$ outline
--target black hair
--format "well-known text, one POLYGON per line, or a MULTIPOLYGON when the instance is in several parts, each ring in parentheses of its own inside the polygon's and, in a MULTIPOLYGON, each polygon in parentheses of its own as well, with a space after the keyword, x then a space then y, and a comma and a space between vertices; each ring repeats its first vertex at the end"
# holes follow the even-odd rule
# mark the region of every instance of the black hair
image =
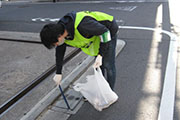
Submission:
POLYGON ((40 33, 41 43, 42 41, 43 45, 49 49, 53 48, 54 45, 52 44, 58 42, 58 36, 63 34, 65 29, 64 30, 64 26, 61 24, 60 23, 56 24, 50 23, 51 24, 46 24, 42 29, 40 33))

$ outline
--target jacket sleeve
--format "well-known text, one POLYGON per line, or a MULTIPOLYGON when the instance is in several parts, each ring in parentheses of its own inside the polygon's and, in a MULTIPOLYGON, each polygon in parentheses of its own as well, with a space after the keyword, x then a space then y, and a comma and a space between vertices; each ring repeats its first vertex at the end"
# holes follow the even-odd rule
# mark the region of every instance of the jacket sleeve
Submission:
POLYGON ((55 56, 56 54, 56 74, 62 74, 62 71, 63 61, 66 49, 66 44, 62 44, 64 45, 58 46, 56 47, 56 51, 55 56))
MULTIPOLYGON (((79 23, 78 29, 82 36, 83 35, 85 38, 86 36, 90 37, 96 35, 94 36, 99 36, 103 34, 109 30, 106 26, 97 21, 93 18, 88 16, 89 17, 84 17, 80 24, 79 23)), ((98 54, 102 55, 103 51, 106 51, 103 49, 107 48, 104 46, 108 45, 105 43, 100 43, 99 53, 98 54)))
POLYGON ((93 35, 97 36, 101 35, 109 30, 108 29, 105 25, 104 25, 97 21, 93 18, 88 16, 84 17, 80 24, 79 23, 78 29, 81 34, 85 36, 95 36, 93 35))

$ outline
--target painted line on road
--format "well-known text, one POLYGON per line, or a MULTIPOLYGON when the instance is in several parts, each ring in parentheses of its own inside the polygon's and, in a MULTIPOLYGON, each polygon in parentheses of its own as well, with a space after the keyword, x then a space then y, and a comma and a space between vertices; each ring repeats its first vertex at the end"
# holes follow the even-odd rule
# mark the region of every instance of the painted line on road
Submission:
POLYGON ((169 36, 170 37, 169 50, 168 55, 166 68, 164 82, 162 94, 161 99, 160 107, 159 109, 158 120, 173 120, 174 104, 175 98, 175 94, 176 78, 177 60, 177 36, 174 34, 168 31, 156 29, 154 28, 144 27, 126 26, 119 26, 119 28, 126 29, 132 29, 143 30, 147 30, 156 32, 163 33, 169 36))
POLYGON ((137 8, 137 6, 127 6, 123 7, 110 7, 109 9, 113 10, 126 11, 131 12, 137 8))
POLYGON ((40 18, 32 18, 31 21, 36 22, 40 21, 41 22, 56 22, 60 20, 60 18, 42 18, 38 17, 40 18))
MULTIPOLYGON (((34 22, 57 22, 61 19, 59 18, 43 18, 40 17, 36 18, 32 18, 31 21, 34 22)), ((121 23, 121 26, 123 24, 124 26, 125 22, 124 20, 116 20, 117 23, 121 23)))
POLYGON ((122 1, 116 0, 118 1, 114 1, 108 0, 110 1, 72 1, 58 2, 55 3, 51 2, 40 2, 35 4, 95 4, 110 3, 143 3, 148 1, 143 0, 139 0, 133 1, 135 0, 129 1, 122 1))
POLYGON ((120 0, 114 1, 77 1, 69 2, 71 1, 61 2, 55 2, 57 3, 52 2, 48 1, 50 2, 43 2, 39 1, 41 2, 35 1, 28 1, 24 0, 22 1, 10 1, 6 2, 8 1, 4 1, 1 3, 8 5, 12 5, 18 3, 22 3, 22 4, 26 3, 37 4, 95 4, 110 3, 138 3, 153 2, 168 2, 168 0, 163 0, 165 1, 161 0, 160 1, 156 0, 155 1, 153 0, 148 1, 144 0, 138 0, 134 1, 136 0, 124 1, 126 0, 122 1, 118 1, 120 0))
POLYGON ((146 1, 144 0, 139 0, 135 1, 134 0, 130 1, 81 1, 67 2, 63 2, 66 3, 83 3, 81 4, 87 3, 88 4, 93 3, 97 4, 98 3, 113 3, 111 2, 115 3, 113 2, 118 3, 141 3, 146 1))

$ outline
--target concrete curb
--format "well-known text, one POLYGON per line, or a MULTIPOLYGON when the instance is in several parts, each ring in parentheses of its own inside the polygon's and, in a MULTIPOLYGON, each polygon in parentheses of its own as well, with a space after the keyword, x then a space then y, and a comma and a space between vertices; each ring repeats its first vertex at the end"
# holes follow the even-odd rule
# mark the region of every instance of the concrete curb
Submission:
MULTIPOLYGON (((40 101, 33 107, 34 108, 30 110, 25 116, 20 119, 23 120, 29 120, 36 119, 40 113, 41 114, 43 111, 43 110, 53 103, 53 101, 55 101, 60 95, 60 93, 58 87, 55 88, 40 101)), ((65 91, 68 87, 69 85, 75 81, 87 70, 90 65, 92 65, 94 58, 95 57, 88 56, 85 61, 81 64, 75 69, 65 78, 64 79, 62 82, 62 89, 65 91)), ((116 56, 118 55, 125 45, 125 42, 121 40, 118 40, 116 50, 116 56)))
MULTIPOLYGON (((35 105, 33 109, 30 109, 32 110, 28 112, 25 116, 20 119, 22 120, 29 120, 36 119, 37 116, 47 107, 59 96, 60 96, 60 93, 58 87, 55 88, 40 101, 35 105)), ((88 56, 86 60, 79 66, 75 69, 65 78, 64 79, 62 82, 62 88, 63 90, 67 89, 70 84, 74 81, 88 68, 91 63, 92 65, 93 59, 93 57, 89 56, 88 56)))
POLYGON ((0 38, 16 40, 22 40, 35 41, 39 41, 40 43, 40 40, 39 33, 24 32, 16 32, 4 31, 0 31, 0 38))

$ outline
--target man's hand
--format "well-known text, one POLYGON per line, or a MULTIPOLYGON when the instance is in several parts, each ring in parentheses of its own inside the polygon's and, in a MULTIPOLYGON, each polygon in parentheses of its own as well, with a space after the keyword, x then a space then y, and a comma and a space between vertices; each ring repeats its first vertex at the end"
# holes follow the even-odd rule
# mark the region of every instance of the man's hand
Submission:
POLYGON ((102 64, 102 56, 100 55, 99 54, 96 58, 95 62, 93 66, 95 68, 97 68, 101 66, 102 64))
POLYGON ((62 74, 56 74, 53 78, 54 82, 55 80, 56 85, 58 85, 59 86, 61 82, 62 78, 62 74))

